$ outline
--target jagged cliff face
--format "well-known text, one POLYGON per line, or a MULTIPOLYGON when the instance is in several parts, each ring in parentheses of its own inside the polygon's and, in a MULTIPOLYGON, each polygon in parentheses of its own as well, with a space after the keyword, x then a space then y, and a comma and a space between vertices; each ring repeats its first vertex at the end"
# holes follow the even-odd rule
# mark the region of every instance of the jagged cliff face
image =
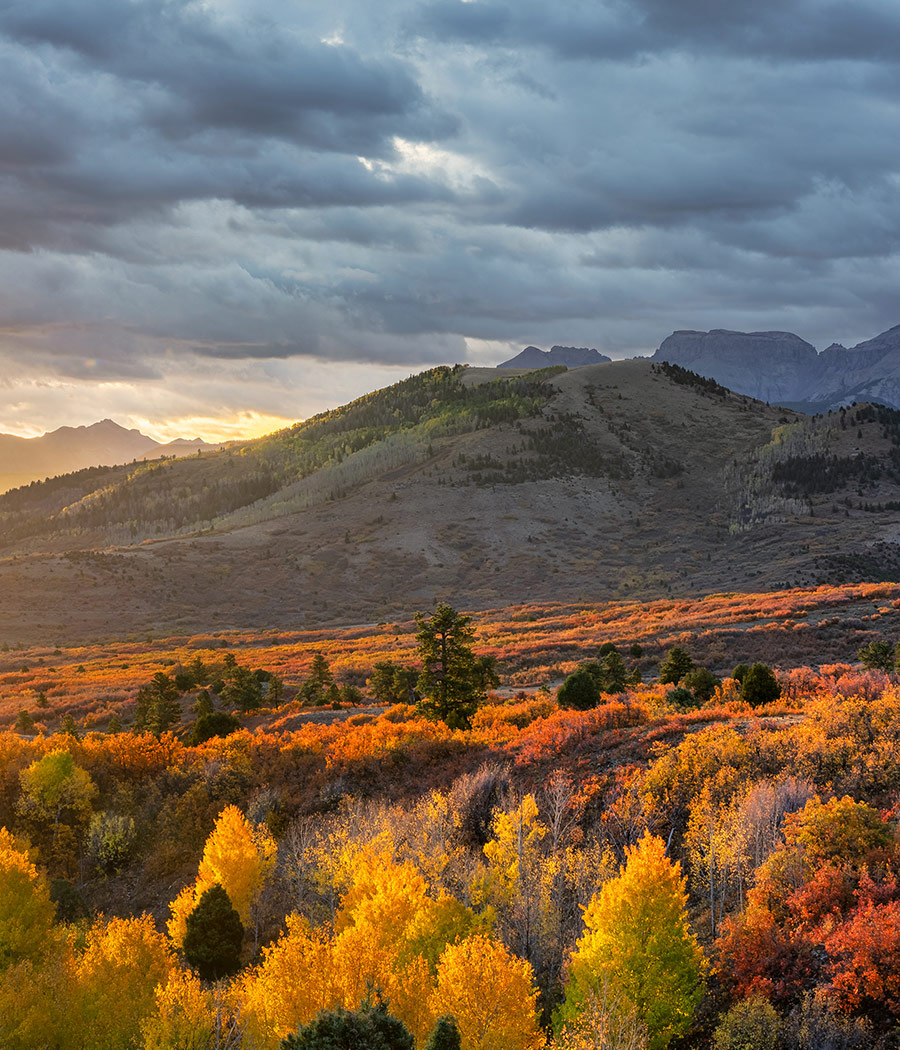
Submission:
POLYGON ((786 332, 767 332, 745 333, 723 330, 714 330, 709 332, 677 331, 667 338, 653 356, 652 360, 673 362, 702 375, 709 376, 731 389, 769 402, 806 400, 817 364, 818 355, 814 347, 794 334, 786 332))
POLYGON ((876 401, 900 408, 900 324, 881 334, 850 349, 834 343, 819 355, 819 372, 810 400, 822 402, 829 405, 845 401, 876 401))
POLYGON ((812 411, 823 411, 854 401, 877 401, 900 408, 900 325, 885 332, 852 348, 834 344, 819 354, 811 344, 789 332, 766 332, 746 333, 718 330, 708 332, 676 331, 663 342, 650 360, 668 361, 714 379, 731 389, 771 403, 802 404, 812 411))

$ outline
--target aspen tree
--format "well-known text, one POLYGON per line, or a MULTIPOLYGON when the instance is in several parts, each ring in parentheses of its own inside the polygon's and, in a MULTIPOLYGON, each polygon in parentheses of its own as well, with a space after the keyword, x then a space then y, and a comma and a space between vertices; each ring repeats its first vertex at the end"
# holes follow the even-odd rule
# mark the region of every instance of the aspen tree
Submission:
POLYGON ((705 958, 687 923, 685 881, 678 864, 666 858, 664 841, 646 832, 637 845, 627 851, 627 862, 618 877, 607 882, 592 900, 585 913, 585 930, 570 960, 566 999, 557 1017, 563 1023, 576 1019, 583 1009, 589 993, 600 989, 605 983, 635 1009, 648 1030, 650 1050, 663 1050, 672 1038, 686 1031, 703 992, 703 978, 706 968, 705 958))

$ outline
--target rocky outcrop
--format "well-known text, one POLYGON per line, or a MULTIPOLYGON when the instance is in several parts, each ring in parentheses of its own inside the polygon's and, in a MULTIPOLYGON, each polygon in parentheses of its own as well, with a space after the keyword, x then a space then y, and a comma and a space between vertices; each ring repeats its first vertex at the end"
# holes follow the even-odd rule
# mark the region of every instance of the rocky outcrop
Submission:
POLYGON ((535 369, 560 365, 570 368, 609 362, 610 358, 595 349, 553 345, 549 352, 530 345, 513 358, 500 364, 497 368, 531 368, 535 369))
POLYGON ((857 401, 876 401, 900 408, 900 324, 875 337, 849 349, 834 343, 819 355, 820 370, 809 400, 831 407, 836 404, 857 401))
MULTIPOLYGON (((708 331, 677 330, 667 337, 649 360, 670 362, 712 379, 734 391, 773 404, 789 405, 815 414, 857 401, 875 401, 900 409, 900 324, 849 349, 835 342, 819 354, 815 347, 795 334, 783 331, 741 332, 720 329, 708 331)), ((611 360, 594 349, 554 346, 547 352, 531 345, 498 368, 540 368, 560 364, 572 368, 611 360)))
POLYGON ((818 356, 813 346, 792 333, 778 331, 745 333, 726 330, 713 330, 709 332, 677 331, 664 340, 650 360, 668 361, 715 380, 728 388, 766 402, 797 401, 806 400, 816 373, 818 356))
POLYGON ((819 354, 811 344, 789 332, 766 332, 744 333, 722 330, 706 332, 676 331, 664 341, 650 360, 665 360, 712 378, 731 389, 771 403, 789 403, 813 412, 823 411, 856 401, 878 401, 900 409, 900 325, 851 348, 835 343, 819 354))

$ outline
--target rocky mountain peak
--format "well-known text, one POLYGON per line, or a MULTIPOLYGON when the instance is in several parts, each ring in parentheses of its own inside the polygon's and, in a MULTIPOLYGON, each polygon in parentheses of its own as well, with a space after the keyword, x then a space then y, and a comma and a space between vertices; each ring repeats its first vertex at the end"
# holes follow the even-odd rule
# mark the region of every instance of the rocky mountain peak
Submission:
POLYGON ((540 368, 561 365, 570 368, 610 362, 609 357, 592 348, 553 345, 548 352, 534 346, 528 346, 514 357, 498 365, 497 368, 540 368))

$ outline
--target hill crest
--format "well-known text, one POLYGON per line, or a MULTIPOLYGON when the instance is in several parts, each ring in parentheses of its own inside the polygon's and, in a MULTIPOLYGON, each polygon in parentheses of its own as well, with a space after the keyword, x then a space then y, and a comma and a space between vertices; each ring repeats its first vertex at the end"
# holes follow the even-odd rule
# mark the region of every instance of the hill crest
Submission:
POLYGON ((822 583, 839 579, 891 579, 898 570, 896 513, 900 503, 897 413, 863 407, 813 420, 745 397, 674 365, 635 360, 506 377, 482 368, 471 385, 464 367, 435 369, 253 443, 182 459, 86 471, 0 497, 0 587, 6 597, 0 612, 0 636, 101 637, 125 632, 375 622, 406 615, 443 597, 470 610, 534 601, 625 600, 822 583))
POLYGON ((610 362, 610 358, 595 349, 554 345, 548 352, 534 346, 527 346, 516 356, 496 366, 498 369, 519 368, 537 369, 546 367, 563 366, 570 368, 610 362))

